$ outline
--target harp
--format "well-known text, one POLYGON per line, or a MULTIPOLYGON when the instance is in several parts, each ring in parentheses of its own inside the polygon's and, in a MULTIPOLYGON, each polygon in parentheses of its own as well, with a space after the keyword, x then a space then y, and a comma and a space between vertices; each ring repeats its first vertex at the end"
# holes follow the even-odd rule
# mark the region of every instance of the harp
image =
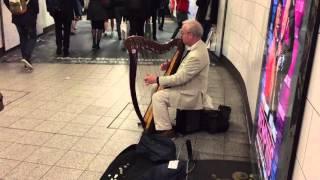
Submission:
MULTIPOLYGON (((176 72, 181 61, 184 50, 184 45, 181 39, 175 39, 170 41, 166 43, 160 44, 150 40, 144 38, 139 36, 131 36, 125 40, 124 45, 128 51, 129 55, 129 80, 130 90, 132 101, 133 106, 136 113, 140 121, 142 126, 146 131, 150 132, 154 131, 154 126, 152 109, 151 102, 149 104, 143 117, 140 110, 137 98, 136 89, 136 77, 139 54, 143 51, 149 51, 156 54, 162 54, 176 48, 176 50, 170 60, 170 63, 167 70, 165 71, 164 75, 170 75, 176 72)), ((155 89, 159 90, 160 86, 155 89)))

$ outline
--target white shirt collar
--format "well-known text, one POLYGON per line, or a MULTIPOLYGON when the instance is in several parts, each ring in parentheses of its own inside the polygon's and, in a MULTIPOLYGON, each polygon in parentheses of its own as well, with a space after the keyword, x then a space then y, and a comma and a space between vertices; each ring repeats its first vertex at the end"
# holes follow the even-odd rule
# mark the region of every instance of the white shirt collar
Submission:
POLYGON ((190 51, 196 48, 200 43, 201 39, 199 39, 196 43, 191 46, 187 46, 186 49, 188 51, 190 51))

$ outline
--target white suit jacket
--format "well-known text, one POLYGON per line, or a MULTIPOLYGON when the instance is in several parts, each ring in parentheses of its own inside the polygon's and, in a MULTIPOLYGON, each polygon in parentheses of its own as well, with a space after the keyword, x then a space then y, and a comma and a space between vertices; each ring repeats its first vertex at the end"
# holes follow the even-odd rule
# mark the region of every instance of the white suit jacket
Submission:
POLYGON ((159 77, 159 84, 165 88, 167 88, 163 90, 169 92, 169 103, 171 107, 175 107, 181 109, 189 110, 202 109, 213 109, 211 98, 207 94, 208 80, 208 76, 210 60, 206 46, 203 41, 200 40, 189 49, 190 51, 187 55, 182 61, 176 73, 172 75, 159 77))

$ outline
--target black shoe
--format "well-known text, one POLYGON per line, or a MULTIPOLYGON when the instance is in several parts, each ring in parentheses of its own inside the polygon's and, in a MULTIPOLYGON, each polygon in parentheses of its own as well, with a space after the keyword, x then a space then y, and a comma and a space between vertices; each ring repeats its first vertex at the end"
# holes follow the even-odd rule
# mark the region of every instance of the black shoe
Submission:
POLYGON ((69 51, 67 50, 68 51, 64 51, 63 55, 64 57, 68 57, 69 55, 69 51))
POLYGON ((59 48, 57 48, 56 53, 56 55, 61 55, 62 54, 62 50, 59 48))
POLYGON ((176 136, 175 130, 173 129, 169 129, 171 130, 166 130, 156 131, 156 135, 157 133, 160 137, 161 136, 169 138, 175 138, 176 136))
POLYGON ((161 27, 157 28, 161 31, 163 31, 163 28, 161 27))
POLYGON ((157 37, 155 35, 153 38, 154 41, 157 41, 157 37))
POLYGON ((0 111, 2 111, 4 109, 3 96, 0 91, 0 111))

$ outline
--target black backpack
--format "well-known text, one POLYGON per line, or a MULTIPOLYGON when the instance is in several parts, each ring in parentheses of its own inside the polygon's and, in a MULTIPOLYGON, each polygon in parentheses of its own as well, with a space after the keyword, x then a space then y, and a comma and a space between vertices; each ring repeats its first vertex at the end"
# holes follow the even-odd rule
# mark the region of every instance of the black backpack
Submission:
POLYGON ((50 14, 52 13, 56 13, 61 11, 62 9, 62 4, 61 0, 46 0, 47 10, 50 14))

